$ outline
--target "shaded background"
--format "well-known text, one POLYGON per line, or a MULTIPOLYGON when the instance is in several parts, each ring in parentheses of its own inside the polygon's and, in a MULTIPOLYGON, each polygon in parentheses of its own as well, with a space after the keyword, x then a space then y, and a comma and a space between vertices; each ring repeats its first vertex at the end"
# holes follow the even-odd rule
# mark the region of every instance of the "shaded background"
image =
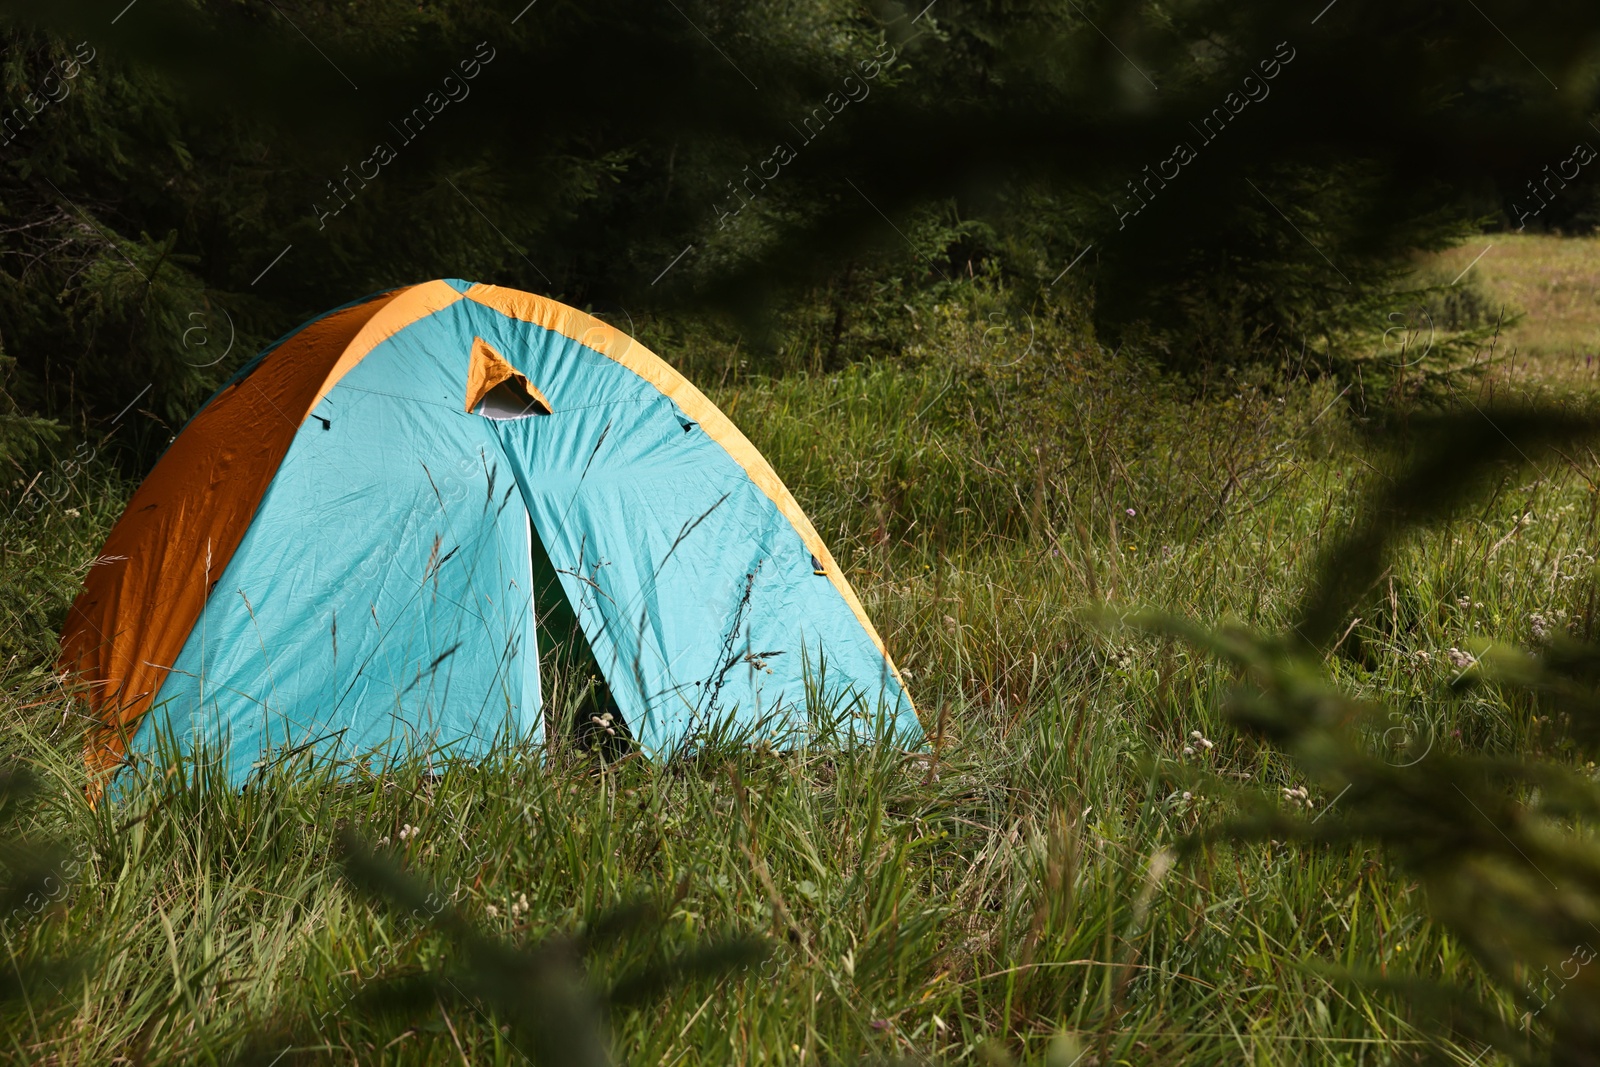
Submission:
POLYGON ((998 281, 1018 310, 1069 305, 1091 319, 1105 342, 1137 342, 1150 359, 1181 367, 1295 358, 1307 373, 1349 373, 1413 251, 1439 248, 1480 227, 1591 229, 1597 216, 1592 165, 1571 176, 1574 145, 1600 142, 1592 123, 1600 13, 1592 5, 1350 0, 1311 3, 854 3, 384 2, 75 2, 5 6, 0 192, 0 321, 7 452, 34 447, 55 424, 100 432, 135 403, 117 439, 134 471, 149 463, 193 407, 261 345, 312 315, 378 289, 449 275, 534 290, 592 310, 690 365, 693 353, 737 350, 737 370, 824 370, 905 350, 924 311, 959 286, 998 281), (1195 155, 1172 177, 1178 143, 1195 155))

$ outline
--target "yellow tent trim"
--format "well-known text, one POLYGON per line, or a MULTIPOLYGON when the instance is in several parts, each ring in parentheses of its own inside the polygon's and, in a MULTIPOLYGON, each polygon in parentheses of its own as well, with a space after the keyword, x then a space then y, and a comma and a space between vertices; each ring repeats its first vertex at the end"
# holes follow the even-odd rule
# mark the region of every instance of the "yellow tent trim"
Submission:
POLYGON ((441 279, 405 288, 368 322, 344 350, 324 380, 311 407, 302 417, 303 422, 332 389, 376 347, 414 323, 450 306, 463 298, 463 294, 441 279))
POLYGON ((855 593, 818 533, 773 468, 731 421, 690 382, 658 356, 627 335, 585 313, 538 295, 479 283, 466 291, 467 298, 509 317, 538 325, 579 343, 623 365, 656 387, 738 462, 793 526, 876 646, 897 681, 905 688, 893 660, 855 593))

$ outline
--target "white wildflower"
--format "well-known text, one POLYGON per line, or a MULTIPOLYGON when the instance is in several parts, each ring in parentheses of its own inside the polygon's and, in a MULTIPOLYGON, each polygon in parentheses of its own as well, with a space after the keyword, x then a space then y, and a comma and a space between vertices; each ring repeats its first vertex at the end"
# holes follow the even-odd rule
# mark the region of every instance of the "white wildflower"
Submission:
POLYGON ((1315 806, 1306 787, 1283 787, 1282 792, 1285 801, 1308 810, 1315 806))
POLYGON ((1476 658, 1470 654, 1452 646, 1446 654, 1452 665, 1458 669, 1465 669, 1476 662, 1476 658))

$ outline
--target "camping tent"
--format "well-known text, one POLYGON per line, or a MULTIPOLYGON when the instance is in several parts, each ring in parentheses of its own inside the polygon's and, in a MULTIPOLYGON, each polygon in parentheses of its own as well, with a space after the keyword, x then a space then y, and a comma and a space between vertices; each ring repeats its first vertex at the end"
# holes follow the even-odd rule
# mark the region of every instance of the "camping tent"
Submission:
POLYGON ((851 586, 777 474, 720 410, 654 353, 597 319, 547 298, 493 286, 443 279, 380 294, 326 313, 283 338, 238 372, 180 432, 119 519, 68 616, 61 665, 79 676, 96 719, 84 757, 101 783, 135 754, 156 752, 159 732, 215 755, 232 784, 295 751, 344 758, 417 752, 472 758, 503 737, 538 738, 544 729, 539 660, 552 643, 578 650, 602 674, 612 710, 646 754, 676 750, 728 723, 780 743, 795 740, 820 705, 847 710, 853 736, 891 731, 905 744, 921 739, 910 697, 851 586))

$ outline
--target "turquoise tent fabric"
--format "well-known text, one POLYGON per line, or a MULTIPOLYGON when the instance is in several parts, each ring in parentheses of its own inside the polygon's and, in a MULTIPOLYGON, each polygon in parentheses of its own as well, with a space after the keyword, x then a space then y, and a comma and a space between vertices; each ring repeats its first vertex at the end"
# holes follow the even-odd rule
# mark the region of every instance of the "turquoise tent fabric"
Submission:
POLYGON ((129 748, 134 757, 157 750, 157 732, 211 753, 234 785, 291 752, 347 758, 428 754, 437 759, 481 756, 500 738, 537 739, 544 727, 533 589, 533 557, 542 546, 622 716, 646 754, 674 753, 728 722, 780 744, 799 741, 818 707, 845 714, 848 734, 918 744, 922 735, 910 702, 882 654, 831 581, 818 574, 801 536, 734 458, 656 387, 617 361, 560 334, 464 299, 411 325, 376 347, 332 389, 302 427, 129 748), (551 412, 494 420, 464 410, 464 390, 474 338, 482 338, 549 400, 551 412))

